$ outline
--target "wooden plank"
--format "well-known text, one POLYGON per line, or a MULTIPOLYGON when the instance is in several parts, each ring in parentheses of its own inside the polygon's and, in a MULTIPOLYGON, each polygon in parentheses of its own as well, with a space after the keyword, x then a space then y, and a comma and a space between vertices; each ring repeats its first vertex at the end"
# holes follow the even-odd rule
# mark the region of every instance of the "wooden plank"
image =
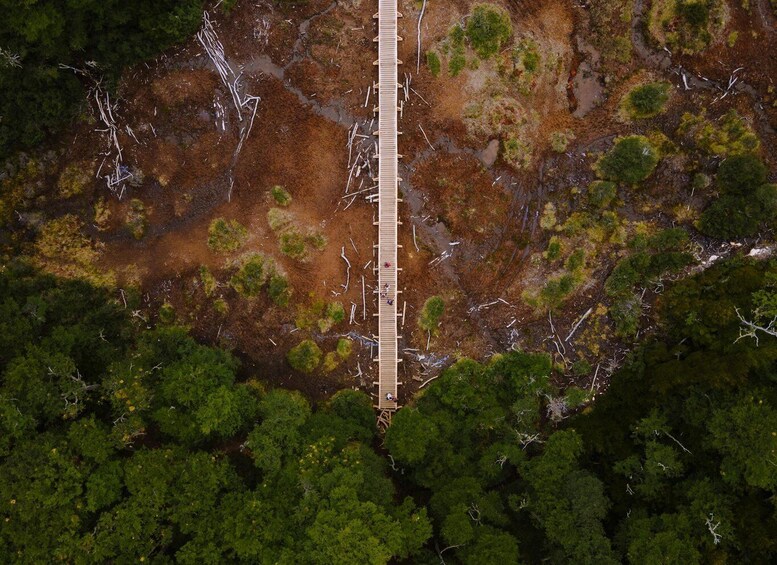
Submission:
MULTIPOLYGON (((396 400, 390 401, 385 397, 389 393, 396 399, 397 391, 397 313, 396 292, 398 284, 397 277, 397 212, 398 182, 397 121, 398 91, 393 88, 380 88, 378 92, 378 143, 379 147, 378 200, 379 237, 378 242, 378 283, 381 290, 388 288, 387 298, 379 297, 378 310, 379 327, 378 340, 379 368, 379 389, 378 404, 380 409, 396 410, 396 400), (392 298, 392 304, 388 304, 388 298, 392 298)), ((378 60, 379 84, 398 84, 397 53, 397 0, 379 0, 378 21, 378 60)))

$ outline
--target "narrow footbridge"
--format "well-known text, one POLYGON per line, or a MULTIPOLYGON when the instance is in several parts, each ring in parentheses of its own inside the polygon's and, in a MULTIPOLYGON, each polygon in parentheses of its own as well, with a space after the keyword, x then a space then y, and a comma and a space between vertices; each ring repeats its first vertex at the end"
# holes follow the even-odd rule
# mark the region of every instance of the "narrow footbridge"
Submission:
POLYGON ((398 339, 397 322, 398 294, 397 265, 398 233, 398 149, 397 145, 398 131, 398 35, 397 22, 400 15, 397 9, 397 0, 379 0, 379 10, 376 16, 378 23, 378 57, 377 61, 379 80, 376 86, 378 90, 378 159, 378 227, 379 233, 377 250, 378 290, 378 351, 379 373, 378 409, 393 410, 397 409, 398 339))

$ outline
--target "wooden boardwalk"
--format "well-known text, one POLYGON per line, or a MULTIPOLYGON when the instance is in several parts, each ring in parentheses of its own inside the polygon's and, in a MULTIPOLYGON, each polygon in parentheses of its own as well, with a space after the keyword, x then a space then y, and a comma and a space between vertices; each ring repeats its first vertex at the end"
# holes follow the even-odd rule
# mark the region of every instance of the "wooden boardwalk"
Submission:
POLYGON ((379 114, 378 143, 379 172, 378 227, 379 231, 378 246, 378 314, 379 328, 378 339, 379 385, 378 408, 384 410, 396 410, 398 349, 397 314, 398 299, 397 260, 398 204, 398 153, 397 149, 398 125, 398 57, 397 0, 379 0, 378 23, 378 110, 379 114), (394 400, 387 399, 389 393, 394 400))

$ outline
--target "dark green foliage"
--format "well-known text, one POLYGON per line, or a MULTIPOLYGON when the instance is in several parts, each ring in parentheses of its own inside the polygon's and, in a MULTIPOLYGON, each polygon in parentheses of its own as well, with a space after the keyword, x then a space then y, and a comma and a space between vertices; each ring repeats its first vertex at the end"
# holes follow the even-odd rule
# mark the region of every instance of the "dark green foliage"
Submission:
POLYGON ((599 175, 606 180, 635 184, 649 177, 655 169, 659 159, 658 152, 644 136, 633 135, 618 139, 614 147, 597 162, 596 169, 599 175))
POLYGON ((629 243, 633 253, 618 262, 605 283, 605 290, 609 296, 622 299, 630 296, 634 285, 645 284, 667 273, 675 272, 689 264, 692 260, 692 256, 683 250, 688 240, 688 234, 680 227, 663 230, 652 236, 637 236, 629 243))
POLYGON ((655 116, 661 112, 668 99, 670 85, 667 83, 648 83, 631 90, 627 96, 626 103, 630 115, 636 118, 649 118, 655 116))
POLYGON ((481 4, 474 7, 466 25, 466 36, 469 40, 472 47, 479 56, 484 59, 488 58, 500 51, 512 34, 512 25, 509 14, 497 6, 486 4, 481 4))
POLYGON ((695 28, 705 28, 709 20, 710 12, 707 0, 677 0, 677 10, 681 17, 690 25, 695 28))
POLYGON ((290 286, 287 278, 279 274, 275 273, 270 278, 268 285, 268 295, 278 306, 287 306, 290 299, 292 290, 290 286))
POLYGON ((386 447, 414 484, 428 492, 430 512, 439 529, 440 546, 460 546, 451 548, 451 558, 467 563, 520 562, 536 562, 548 551, 531 542, 546 533, 550 552, 577 562, 614 563, 601 522, 609 506, 600 481, 581 469, 577 460, 582 448, 580 438, 572 432, 552 436, 544 456, 536 457, 542 432, 540 424, 546 398, 558 393, 550 383, 551 362, 549 357, 511 352, 494 358, 486 366, 467 359, 457 362, 429 387, 414 405, 397 412, 386 435, 386 447))
POLYGON ((436 52, 432 51, 428 51, 426 54, 427 65, 433 77, 438 77, 441 71, 441 62, 439 56, 436 52))
POLYGON ((757 156, 750 154, 736 155, 725 160, 720 167, 716 179, 718 186, 727 193, 744 194, 766 182, 768 170, 761 160, 757 156))
POLYGON ((123 68, 150 57, 195 32, 201 20, 202 0, 144 0, 133 2, 123 2, 119 0, 87 0, 66 3, 53 0, 20 3, 14 0, 2 0, 0 7, 5 16, 0 24, 0 42, 5 50, 20 57, 20 67, 0 63, 0 150, 0 159, 7 157, 14 149, 33 146, 41 142, 46 135, 59 129, 76 115, 78 106, 86 94, 73 71, 57 68, 60 63, 82 69, 89 60, 98 63, 96 74, 103 75, 113 84, 123 68))
POLYGON ((756 234, 762 225, 771 227, 777 215, 777 185, 766 184, 768 170, 759 158, 751 154, 731 156, 721 164, 716 180, 722 194, 720 198, 716 200, 705 210, 699 223, 699 229, 705 234, 720 238, 750 237, 756 234))
POLYGON ((419 317, 418 323, 420 328, 426 331, 435 332, 437 329, 445 309, 445 303, 441 296, 432 296, 425 301, 424 306, 419 317))
POLYGON ((211 222, 209 227, 207 244, 210 249, 216 252, 233 252, 239 249, 244 243, 247 236, 247 229, 235 220, 227 220, 223 218, 217 218, 211 222))
POLYGON ((292 199, 291 195, 284 187, 279 185, 276 185, 272 187, 270 192, 273 199, 277 205, 285 207, 291 203, 292 199))
POLYGON ((777 517, 770 499, 777 491, 777 474, 770 462, 777 451, 777 392, 774 385, 777 339, 762 333, 758 342, 750 338, 741 339, 737 307, 744 317, 758 321, 757 305, 774 297, 775 264, 737 260, 713 266, 697 276, 679 282, 662 296, 658 306, 667 334, 648 343, 637 352, 626 368, 615 375, 607 394, 598 399, 591 414, 577 418, 571 425, 583 436, 592 470, 604 481, 613 504, 608 520, 618 535, 618 548, 632 562, 774 562, 777 550, 772 533, 777 527, 777 517), (723 537, 715 544, 710 528, 723 537))
POLYGON ((642 302, 639 295, 625 296, 617 299, 612 305, 609 310, 609 315, 615 326, 615 334, 620 337, 627 338, 631 338, 635 336, 639 328, 639 319, 642 314, 642 302))
POLYGON ((363 442, 371 442, 376 429, 369 396, 350 390, 340 392, 315 414, 301 394, 277 390, 264 395, 259 385, 234 383, 237 361, 225 351, 196 344, 181 327, 150 330, 133 327, 127 311, 104 291, 38 276, 23 267, 5 265, 0 272, 0 326, 0 473, 0 555, 12 563, 140 563, 367 563, 412 562, 432 531, 425 510, 396 496, 383 459, 363 442), (36 362, 44 370, 39 377, 35 372, 36 362))
POLYGON ((567 273, 558 277, 549 279, 540 292, 540 298, 543 303, 552 309, 558 307, 576 287, 576 282, 573 274, 567 273))
POLYGON ((590 205, 598 209, 604 209, 609 207, 615 199, 617 195, 617 187, 615 183, 608 181, 593 181, 588 188, 588 201, 590 205))
POLYGON ((311 340, 304 340, 288 352, 287 359, 290 365, 296 370, 306 373, 311 373, 317 368, 321 361, 322 353, 317 344, 311 340))

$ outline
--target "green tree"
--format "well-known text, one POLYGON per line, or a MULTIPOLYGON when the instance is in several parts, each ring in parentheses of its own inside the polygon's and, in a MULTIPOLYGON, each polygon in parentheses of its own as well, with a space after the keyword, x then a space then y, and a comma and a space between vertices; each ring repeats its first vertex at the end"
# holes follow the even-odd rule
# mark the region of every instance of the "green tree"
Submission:
POLYGON ((595 166, 596 170, 600 177, 606 180, 635 184, 648 178, 653 172, 659 160, 659 154, 647 138, 637 135, 619 138, 612 149, 598 160, 595 166))
POLYGON ((479 57, 486 59, 497 53, 512 35, 512 24, 509 14, 499 7, 489 4, 479 4, 474 7, 466 25, 466 36, 479 57))

